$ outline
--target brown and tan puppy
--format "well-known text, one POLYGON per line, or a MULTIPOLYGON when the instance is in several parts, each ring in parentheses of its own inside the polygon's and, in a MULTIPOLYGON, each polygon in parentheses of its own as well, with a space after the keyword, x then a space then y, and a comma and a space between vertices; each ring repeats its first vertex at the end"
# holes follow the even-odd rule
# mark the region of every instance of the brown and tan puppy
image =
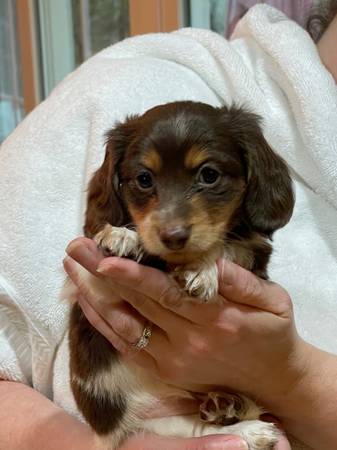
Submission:
MULTIPOLYGON (((105 160, 90 182, 85 227, 85 235, 94 239, 106 254, 128 257, 167 271, 187 293, 186 297, 210 301, 217 301, 218 277, 216 259, 220 257, 229 258, 263 278, 267 278, 267 265, 271 252, 270 240, 274 231, 287 223, 291 216, 294 202, 291 182, 286 165, 267 144, 260 127, 259 118, 243 108, 231 107, 215 108, 205 104, 185 101, 154 107, 141 116, 132 116, 108 132, 105 160)), ((71 386, 79 409, 98 436, 98 445, 105 449, 115 449, 132 433, 145 429, 164 435, 187 436, 220 433, 231 433, 240 435, 247 441, 251 450, 272 449, 276 441, 277 432, 273 425, 258 420, 261 410, 250 400, 242 396, 216 392, 209 393, 202 405, 200 415, 149 420, 145 419, 147 410, 159 400, 173 396, 201 398, 199 394, 183 391, 161 383, 130 362, 121 361, 117 352, 106 339, 89 324, 76 302, 72 308, 70 323, 71 386)), ((107 299, 113 296, 109 280, 98 278, 84 272, 98 298, 107 299)))

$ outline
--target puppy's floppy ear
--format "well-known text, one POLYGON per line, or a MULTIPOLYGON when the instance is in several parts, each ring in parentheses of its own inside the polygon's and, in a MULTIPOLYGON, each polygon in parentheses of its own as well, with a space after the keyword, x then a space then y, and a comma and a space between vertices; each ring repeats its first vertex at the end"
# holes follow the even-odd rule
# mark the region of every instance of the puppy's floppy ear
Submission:
POLYGON ((249 222, 255 230, 271 236, 274 231, 284 226, 290 219, 294 205, 294 198, 291 179, 286 165, 282 158, 275 153, 268 144, 263 135, 260 124, 262 118, 244 109, 233 106, 229 108, 222 108, 224 114, 227 118, 230 129, 243 153, 243 158, 247 167, 247 189, 244 201, 244 209, 249 222))
POLYGON ((123 202, 120 190, 119 173, 119 165, 122 160, 126 150, 136 135, 138 126, 138 116, 132 116, 127 118, 125 122, 117 124, 117 126, 106 133, 106 149, 105 158, 103 164, 94 174, 89 184, 88 191, 86 216, 84 228, 84 234, 89 237, 93 237, 107 223, 116 226, 124 225, 129 222, 129 217, 123 202))

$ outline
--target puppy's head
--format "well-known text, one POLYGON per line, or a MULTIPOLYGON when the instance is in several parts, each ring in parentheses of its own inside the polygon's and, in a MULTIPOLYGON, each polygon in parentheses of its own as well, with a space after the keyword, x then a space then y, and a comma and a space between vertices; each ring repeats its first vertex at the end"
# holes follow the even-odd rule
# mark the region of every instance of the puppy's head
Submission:
MULTIPOLYGON (((149 253, 160 257, 169 262, 180 264, 191 262, 205 252, 209 252, 221 245, 225 235, 241 220, 255 231, 268 235, 286 223, 291 215, 292 203, 291 183, 285 164, 270 148, 264 138, 256 116, 239 108, 214 108, 206 104, 190 102, 177 102, 152 108, 142 116, 132 117, 109 132, 105 161, 94 177, 90 185, 88 211, 94 202, 97 211, 97 201, 100 196, 100 219, 117 226, 133 223, 136 227, 145 248, 149 253)), ((90 223, 90 212, 86 218, 90 223)))

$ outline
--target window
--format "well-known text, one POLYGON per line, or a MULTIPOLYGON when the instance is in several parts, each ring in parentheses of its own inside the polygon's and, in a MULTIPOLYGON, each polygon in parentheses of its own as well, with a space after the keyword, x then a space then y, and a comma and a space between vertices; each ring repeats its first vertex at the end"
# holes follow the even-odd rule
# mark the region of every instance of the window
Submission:
POLYGON ((11 0, 2 0, 0 3, 0 142, 12 131, 22 118, 24 114, 23 106, 22 87, 20 81, 20 64, 19 51, 16 30, 17 29, 15 3, 11 0))
POLYGON ((98 51, 129 36, 150 32, 169 31, 176 29, 183 24, 180 19, 187 0, 0 0, 0 142, 11 132, 27 112, 31 111, 39 102, 45 98, 60 81, 86 59, 98 51))

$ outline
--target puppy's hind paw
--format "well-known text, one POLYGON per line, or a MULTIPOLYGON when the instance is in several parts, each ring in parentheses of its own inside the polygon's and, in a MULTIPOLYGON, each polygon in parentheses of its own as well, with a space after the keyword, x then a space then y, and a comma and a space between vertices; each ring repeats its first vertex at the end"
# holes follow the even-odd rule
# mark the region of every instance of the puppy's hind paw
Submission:
POLYGON ((253 421, 247 421, 242 423, 250 423, 249 425, 241 435, 247 443, 250 450, 274 450, 279 438, 279 432, 277 428, 274 424, 265 422, 259 420, 253 421))
POLYGON ((230 425, 236 423, 241 420, 243 420, 247 409, 245 399, 239 395, 222 392, 209 392, 207 398, 200 406, 200 417, 202 421, 212 424, 221 425, 230 425))

